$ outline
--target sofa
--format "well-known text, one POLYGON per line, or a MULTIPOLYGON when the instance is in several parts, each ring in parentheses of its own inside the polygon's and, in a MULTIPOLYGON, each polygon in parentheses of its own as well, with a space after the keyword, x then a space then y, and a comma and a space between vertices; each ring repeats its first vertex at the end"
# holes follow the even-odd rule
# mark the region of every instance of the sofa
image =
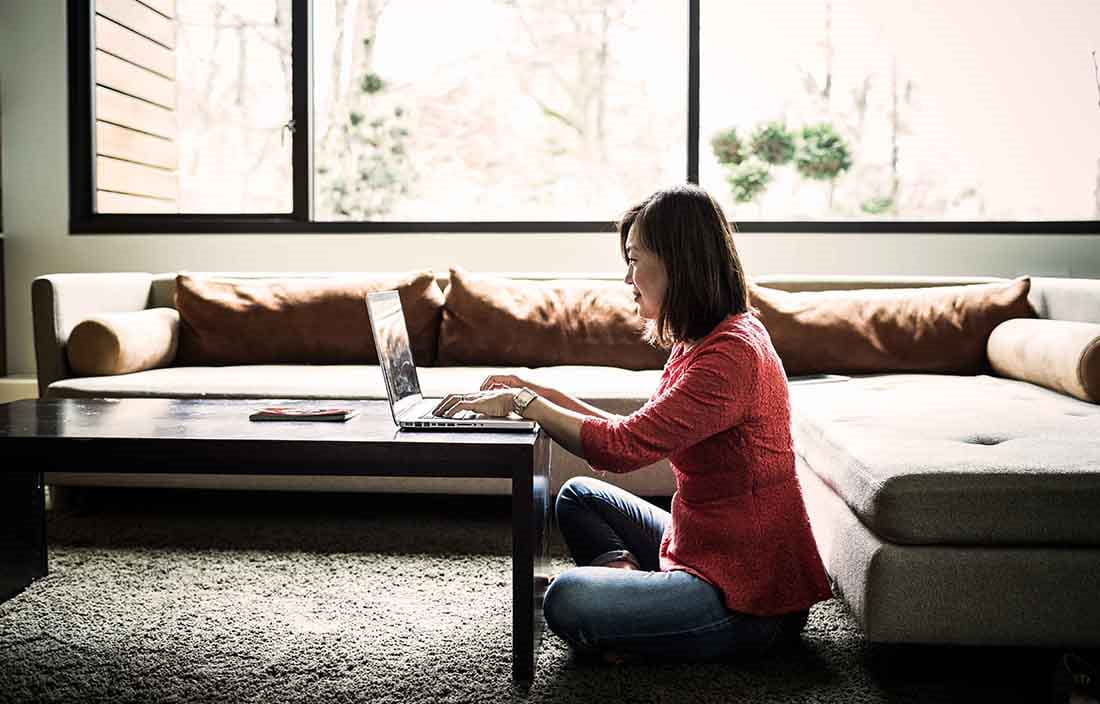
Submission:
MULTIPOLYGON (((773 276, 754 279, 755 301, 791 376, 792 429, 799 476, 816 542, 834 586, 871 642, 1095 647, 1100 644, 1100 422, 1095 379, 1100 371, 1100 342, 1089 342, 1100 319, 1100 280, 1026 278, 1014 288, 1017 299, 971 317, 946 292, 1010 286, 1009 280, 986 277, 845 277, 773 276), (1072 360, 1056 359, 1065 333, 1080 347, 1072 360), (909 301, 931 301, 940 299, 916 315, 909 301), (1035 321, 1067 321, 1050 327, 1034 331, 1035 321), (882 301, 901 311, 884 315, 882 301)), ((56 274, 35 279, 32 290, 39 387, 42 398, 119 397, 302 399, 385 398, 378 367, 352 359, 322 363, 245 363, 229 337, 208 345, 206 363, 190 363, 201 344, 186 342, 184 331, 205 324, 182 290, 198 280, 244 282, 231 295, 274 278, 315 286, 318 279, 353 276, 338 274, 103 274, 56 274), (165 342, 137 363, 152 367, 126 373, 92 375, 75 373, 68 349, 75 329, 97 317, 154 310, 178 322, 158 323, 165 342)), ((475 275, 453 270, 434 274, 420 294, 439 305, 438 329, 405 306, 410 326, 430 336, 414 349, 425 396, 473 388, 489 373, 514 373, 565 390, 609 411, 626 414, 641 406, 658 383, 661 357, 623 340, 623 330, 639 324, 621 312, 623 288, 617 276, 475 275), (462 294, 503 290, 489 310, 462 317, 462 294), (530 305, 530 292, 556 291, 551 304, 530 305), (576 311, 601 307, 601 324, 578 318, 576 311), (507 330, 520 319, 528 328, 507 330)), ((47 483, 463 493, 507 493, 507 481, 461 479, 266 477, 70 472, 60 466, 47 473, 47 483)), ((602 477, 642 496, 670 496, 675 486, 664 461, 628 475, 602 477)), ((571 476, 592 474, 584 462, 554 447, 551 472, 554 489, 571 476)), ((239 318, 245 335, 256 320, 239 318)))

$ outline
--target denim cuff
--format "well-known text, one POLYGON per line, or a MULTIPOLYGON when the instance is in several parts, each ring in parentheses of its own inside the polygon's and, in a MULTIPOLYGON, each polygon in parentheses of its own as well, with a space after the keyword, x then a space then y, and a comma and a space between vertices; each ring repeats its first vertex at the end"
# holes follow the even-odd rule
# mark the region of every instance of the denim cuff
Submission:
POLYGON ((633 554, 627 550, 613 550, 604 553, 598 556, 591 561, 590 566, 602 566, 615 561, 625 560, 631 563, 640 570, 641 568, 639 562, 633 554))

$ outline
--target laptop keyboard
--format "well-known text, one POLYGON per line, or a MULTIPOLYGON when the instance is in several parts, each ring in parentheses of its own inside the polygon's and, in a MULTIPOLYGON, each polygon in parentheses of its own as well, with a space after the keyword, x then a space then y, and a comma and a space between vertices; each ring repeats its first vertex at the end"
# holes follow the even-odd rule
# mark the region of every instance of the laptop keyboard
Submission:
POLYGON ((426 419, 467 420, 476 419, 482 417, 481 415, 469 410, 463 410, 458 412, 452 417, 448 418, 434 413, 434 403, 428 406, 427 411, 417 416, 417 419, 426 419))

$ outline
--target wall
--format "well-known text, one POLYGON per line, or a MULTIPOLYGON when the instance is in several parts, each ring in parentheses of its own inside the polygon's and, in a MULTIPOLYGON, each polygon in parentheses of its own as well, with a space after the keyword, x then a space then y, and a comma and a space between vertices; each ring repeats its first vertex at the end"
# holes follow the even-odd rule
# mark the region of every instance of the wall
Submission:
MULTIPOLYGON (((40 274, 79 271, 266 270, 399 270, 422 267, 442 269, 454 264, 476 271, 617 271, 621 268, 615 236, 581 235, 464 235, 368 236, 346 235, 183 236, 163 235, 74 236, 67 234, 68 198, 66 13, 64 0, 0 0, 0 84, 3 90, 3 199, 7 268, 7 345, 10 374, 34 372, 29 283, 40 274)), ((820 235, 741 235, 738 244, 749 273, 934 274, 1012 275, 1023 273, 1100 277, 1100 236, 820 235)))

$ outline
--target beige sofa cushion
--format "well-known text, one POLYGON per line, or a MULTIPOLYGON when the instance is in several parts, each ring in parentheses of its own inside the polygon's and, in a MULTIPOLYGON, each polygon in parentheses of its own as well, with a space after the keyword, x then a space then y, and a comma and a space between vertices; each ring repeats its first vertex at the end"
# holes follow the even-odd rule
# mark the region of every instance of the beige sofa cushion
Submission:
POLYGON ((929 643, 990 646, 997 645, 1065 647, 1100 645, 1100 549, 1085 547, 1018 545, 987 547, 979 545, 900 545, 886 541, 869 529, 800 459, 796 466, 811 526, 824 564, 833 581, 835 591, 842 596, 870 642, 929 643))
POLYGON ((887 541, 904 544, 1035 545, 1100 545, 1100 462, 1100 407, 1024 382, 990 376, 896 374, 859 377, 847 382, 792 387, 792 429, 797 453, 876 535, 887 541))
POLYGON ((528 281, 473 274, 452 268, 450 283, 446 292, 439 344, 438 365, 518 365, 532 367, 563 365, 615 366, 630 370, 661 369, 669 353, 646 344, 641 338, 644 322, 638 315, 628 286, 619 282, 585 280, 528 281))
MULTIPOLYGON (((112 377, 71 378, 54 382, 49 388, 49 397, 116 397, 306 399, 386 399, 386 391, 378 365, 242 365, 226 366, 171 367, 112 377)), ((476 390, 488 373, 515 374, 541 385, 550 385, 616 413, 630 413, 640 407, 656 388, 661 372, 657 370, 634 371, 608 367, 563 367, 532 369, 517 367, 426 367, 417 369, 422 391, 426 397, 437 397, 448 393, 476 390)))
POLYGON ((750 287, 751 302, 757 309, 789 376, 826 372, 859 373, 902 371, 976 373, 987 369, 986 346, 989 335, 999 323, 1012 318, 1035 316, 1027 299, 1030 283, 1027 277, 1014 280, 973 285, 915 289, 834 291, 790 293, 756 285, 750 287))
POLYGON ((1094 403, 1100 402, 1100 324, 1056 320, 1008 320, 995 328, 989 339, 987 350, 992 367, 1000 375, 1033 383, 1094 403))
POLYGON ((422 271, 396 275, 368 274, 341 277, 245 279, 179 275, 176 286, 176 305, 181 317, 179 365, 228 365, 297 363, 318 364, 372 364, 378 362, 366 307, 366 292, 393 289, 399 290, 413 354, 417 364, 433 364, 443 299, 432 271, 422 271))
POLYGON ((179 313, 171 308, 153 308, 142 311, 100 314, 81 321, 73 328, 66 345, 66 353, 70 367, 77 375, 88 376, 127 374, 170 365, 176 357, 178 341, 179 313))

